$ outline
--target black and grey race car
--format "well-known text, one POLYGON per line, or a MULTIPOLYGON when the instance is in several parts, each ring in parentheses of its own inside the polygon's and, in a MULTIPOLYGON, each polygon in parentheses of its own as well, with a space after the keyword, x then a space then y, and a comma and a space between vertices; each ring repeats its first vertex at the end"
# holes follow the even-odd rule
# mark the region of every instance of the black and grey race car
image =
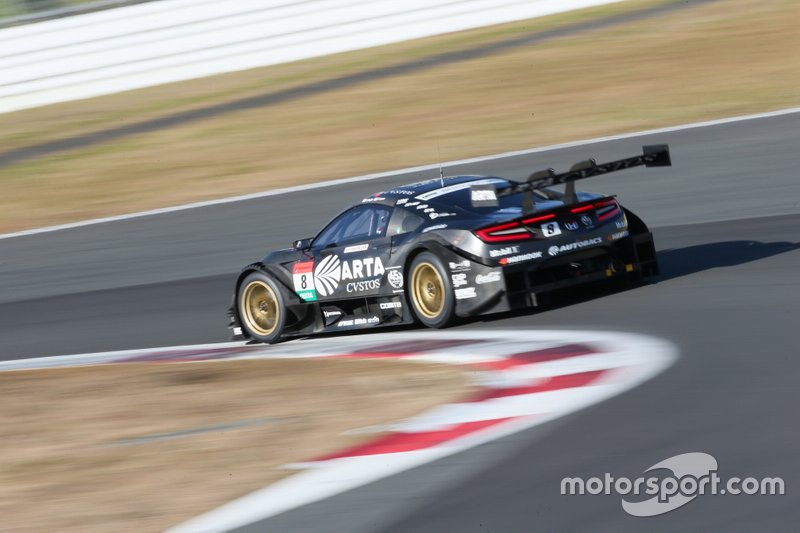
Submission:
POLYGON ((645 223, 611 196, 575 191, 575 181, 637 166, 671 166, 668 146, 644 146, 642 155, 601 164, 591 160, 580 162, 562 174, 550 169, 534 173, 524 182, 488 176, 454 176, 414 183, 375 194, 339 214, 313 238, 296 240, 292 248, 271 252, 258 262, 246 266, 237 279, 229 316, 234 338, 271 343, 287 337, 418 322, 435 329, 452 324, 456 319, 540 305, 544 296, 553 291, 609 278, 625 278, 635 281, 658 273, 653 237, 645 223), (564 183, 563 193, 550 187, 564 183))

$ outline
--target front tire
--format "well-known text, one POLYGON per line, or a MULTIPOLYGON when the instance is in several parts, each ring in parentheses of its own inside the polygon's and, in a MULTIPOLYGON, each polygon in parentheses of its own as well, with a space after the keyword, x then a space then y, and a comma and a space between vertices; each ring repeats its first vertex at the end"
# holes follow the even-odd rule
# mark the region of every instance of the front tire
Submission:
POLYGON ((273 343, 278 341, 283 331, 286 319, 286 309, 277 284, 272 278, 261 272, 252 272, 241 282, 237 295, 237 302, 239 319, 243 329, 251 339, 264 343, 273 343))
POLYGON ((416 256, 411 263, 407 279, 411 280, 408 287, 409 299, 416 318, 427 327, 442 328, 451 324, 455 317, 455 299, 451 281, 444 264, 440 258, 429 252, 423 252, 416 256))

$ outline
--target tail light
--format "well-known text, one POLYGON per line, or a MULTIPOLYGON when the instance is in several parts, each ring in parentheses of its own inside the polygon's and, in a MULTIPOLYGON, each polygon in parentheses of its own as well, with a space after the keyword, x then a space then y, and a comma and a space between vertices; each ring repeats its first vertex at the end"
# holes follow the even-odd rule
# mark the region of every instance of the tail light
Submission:
MULTIPOLYGON (((525 226, 557 219, 557 215, 553 212, 524 219, 520 222, 516 221, 495 225, 474 231, 475 235, 483 241, 491 244, 532 239, 534 235, 525 226)), ((569 209, 572 214, 579 214, 594 210, 596 218, 601 222, 617 215, 621 212, 621 208, 615 199, 606 199, 599 201, 576 206, 569 209)))
POLYGON ((522 224, 533 224, 537 222, 543 222, 549 220, 555 219, 557 215, 553 214, 542 215, 522 220, 522 224))
POLYGON ((575 214, 581 213, 592 209, 595 207, 591 204, 587 204, 589 205, 585 205, 571 208, 570 211, 575 214))
POLYGON ((594 210, 597 218, 600 222, 606 220, 620 213, 621 209, 618 203, 613 199, 599 201, 570 208, 570 212, 574 214, 579 214, 594 210))
POLYGON ((532 238, 531 233, 523 226, 518 222, 511 222, 492 226, 474 231, 475 235, 484 242, 489 243, 495 243, 526 240, 532 238))
POLYGON ((613 200, 605 200, 594 204, 595 209, 598 220, 602 221, 619 214, 620 212, 620 206, 616 201, 612 199, 613 200))

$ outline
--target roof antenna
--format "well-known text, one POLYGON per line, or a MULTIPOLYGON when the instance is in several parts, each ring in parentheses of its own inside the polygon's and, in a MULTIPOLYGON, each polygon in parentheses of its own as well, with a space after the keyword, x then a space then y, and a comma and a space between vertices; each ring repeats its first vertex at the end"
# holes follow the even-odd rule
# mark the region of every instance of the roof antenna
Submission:
POLYGON ((441 187, 444 188, 444 179, 441 155, 440 147, 438 141, 437 142, 437 149, 440 162, 439 167, 439 174, 441 187))

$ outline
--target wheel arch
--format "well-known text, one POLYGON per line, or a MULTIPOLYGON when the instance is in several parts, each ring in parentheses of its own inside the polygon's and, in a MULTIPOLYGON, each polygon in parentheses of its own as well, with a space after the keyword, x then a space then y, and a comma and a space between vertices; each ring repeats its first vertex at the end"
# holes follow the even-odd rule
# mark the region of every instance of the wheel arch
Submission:
POLYGON ((409 312, 416 322, 435 328, 446 327, 453 324, 456 319, 456 315, 455 311, 456 303, 452 289, 450 276, 446 266, 449 261, 456 257, 456 254, 444 246, 436 242, 423 242, 414 247, 407 255, 404 267, 404 277, 406 281, 404 291, 404 296, 406 300, 409 312), (452 302, 450 310, 446 312, 447 318, 439 324, 435 325, 431 325, 427 320, 420 316, 414 307, 412 291, 412 285, 411 268, 416 258, 423 253, 428 253, 434 256, 440 263, 442 281, 444 290, 449 290, 450 296, 452 302))
POLYGON ((403 266, 403 273, 406 280, 409 273, 409 269, 415 257, 422 253, 427 252, 433 253, 443 260, 448 260, 448 255, 453 255, 453 252, 438 242, 433 241, 419 242, 412 248, 406 256, 403 266))
POLYGON ((644 234, 649 233, 649 229, 642 219, 637 215, 628 209, 623 207, 624 212, 627 220, 630 233, 634 235, 644 234))
POLYGON ((260 272, 269 277, 277 284, 280 293, 279 296, 283 299, 287 317, 285 328, 291 330, 302 326, 306 323, 309 316, 309 310, 314 304, 302 301, 286 284, 280 275, 274 269, 262 262, 256 262, 245 266, 237 277, 232 300, 231 311, 236 322, 241 325, 241 320, 238 297, 240 291, 241 285, 245 278, 254 272, 260 272))

